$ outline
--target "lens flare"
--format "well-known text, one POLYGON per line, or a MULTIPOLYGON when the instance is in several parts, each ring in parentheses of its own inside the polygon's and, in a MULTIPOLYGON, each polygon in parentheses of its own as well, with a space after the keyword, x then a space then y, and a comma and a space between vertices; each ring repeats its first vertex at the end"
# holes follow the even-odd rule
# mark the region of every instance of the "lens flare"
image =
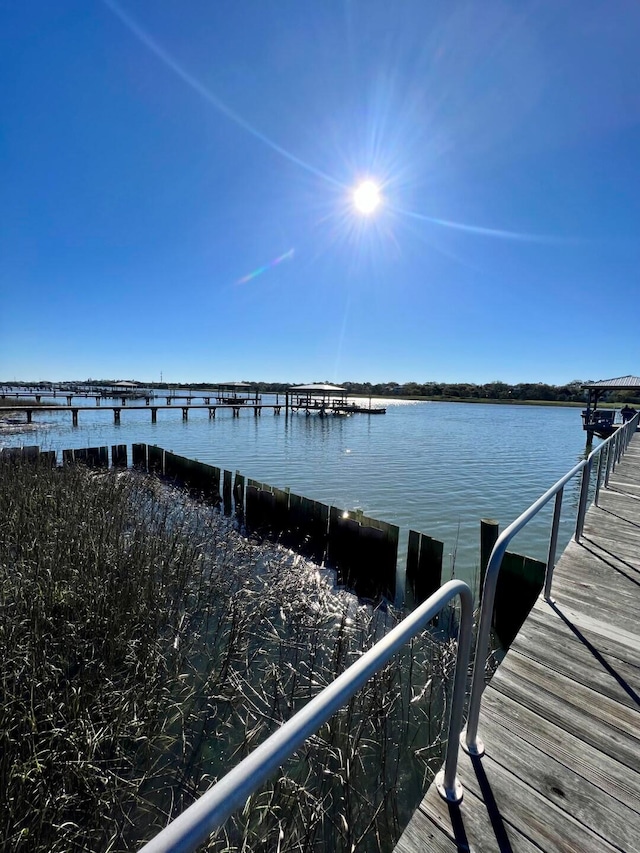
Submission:
POLYGON ((284 261, 294 257, 294 250, 293 248, 266 264, 249 273, 236 281, 237 285, 245 284, 266 272, 284 261))

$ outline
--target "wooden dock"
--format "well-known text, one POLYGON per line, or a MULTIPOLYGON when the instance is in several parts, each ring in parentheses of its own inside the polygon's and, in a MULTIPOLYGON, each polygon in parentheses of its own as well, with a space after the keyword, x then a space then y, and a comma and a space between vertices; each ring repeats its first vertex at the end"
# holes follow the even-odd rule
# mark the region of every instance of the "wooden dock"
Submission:
POLYGON ((235 402, 213 403, 207 397, 202 405, 189 402, 172 405, 172 400, 179 398, 167 398, 166 405, 147 400, 145 404, 133 403, 123 399, 120 405, 102 404, 98 398, 95 405, 73 406, 69 398, 66 406, 44 405, 27 405, 17 402, 2 411, 24 413, 28 424, 32 424, 34 413, 54 413, 71 412, 73 426, 78 426, 79 412, 104 411, 113 411, 114 423, 119 424, 122 411, 149 411, 151 415, 151 422, 156 424, 158 411, 169 410, 181 410, 183 420, 187 420, 190 410, 208 410, 209 418, 215 418, 217 411, 230 411, 233 417, 240 417, 241 411, 252 412, 255 417, 261 417, 263 410, 272 411, 275 416, 280 415, 283 408, 287 414, 302 410, 308 415, 315 411, 321 416, 335 415, 364 414, 385 414, 387 409, 377 407, 369 408, 347 403, 339 406, 298 405, 294 407, 282 402, 271 403, 235 402))
POLYGON ((432 785, 398 843, 396 853, 471 851, 511 851, 515 853, 606 853, 610 851, 640 851, 640 436, 636 434, 599 499, 599 506, 588 509, 581 543, 571 542, 555 568, 551 604, 539 599, 483 695, 479 729, 487 751, 483 759, 472 758, 460 750, 459 777, 465 792, 460 805, 449 805, 432 785))
POLYGON ((166 410, 177 411, 182 411, 182 420, 188 420, 189 410, 208 410, 209 418, 215 418, 217 410, 231 411, 233 417, 240 417, 240 411, 251 411, 255 417, 261 416, 263 409, 272 410, 274 415, 280 415, 284 404, 196 404, 160 405, 156 404, 144 405, 127 403, 123 401, 122 405, 70 406, 53 407, 49 406, 27 406, 20 404, 11 407, 11 411, 24 413, 29 424, 33 422, 33 413, 43 412, 56 414, 66 412, 71 412, 73 426, 78 426, 79 412, 113 411, 114 423, 119 424, 122 411, 147 411, 151 413, 151 423, 157 423, 157 412, 166 410))

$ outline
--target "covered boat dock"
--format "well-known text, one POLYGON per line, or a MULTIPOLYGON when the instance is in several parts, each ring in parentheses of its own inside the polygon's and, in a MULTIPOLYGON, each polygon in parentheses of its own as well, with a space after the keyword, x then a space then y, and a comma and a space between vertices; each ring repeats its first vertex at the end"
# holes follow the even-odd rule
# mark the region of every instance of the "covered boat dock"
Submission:
POLYGON ((361 406, 347 398, 347 391, 344 387, 325 383, 292 386, 287 393, 287 407, 291 412, 302 411, 308 416, 316 412, 321 418, 330 415, 343 416, 355 413, 382 414, 386 413, 386 408, 380 407, 372 407, 370 398, 367 406, 361 406))
POLYGON ((608 392, 630 391, 636 394, 640 394, 640 377, 629 375, 621 377, 584 383, 581 387, 588 392, 587 407, 582 413, 583 428, 588 434, 588 439, 592 438, 594 434, 601 438, 607 438, 622 424, 630 420, 636 412, 636 408, 627 405, 621 409, 615 408, 598 408, 598 402, 601 397, 608 392))

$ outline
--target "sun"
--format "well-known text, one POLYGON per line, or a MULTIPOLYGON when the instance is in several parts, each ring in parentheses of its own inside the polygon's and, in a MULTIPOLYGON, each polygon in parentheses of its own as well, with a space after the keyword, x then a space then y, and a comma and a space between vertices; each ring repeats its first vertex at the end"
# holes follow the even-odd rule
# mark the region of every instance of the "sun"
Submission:
POLYGON ((358 212, 364 215, 371 215, 378 209, 382 201, 379 187, 373 180, 365 180, 359 184, 353 192, 353 202, 355 207, 358 212))

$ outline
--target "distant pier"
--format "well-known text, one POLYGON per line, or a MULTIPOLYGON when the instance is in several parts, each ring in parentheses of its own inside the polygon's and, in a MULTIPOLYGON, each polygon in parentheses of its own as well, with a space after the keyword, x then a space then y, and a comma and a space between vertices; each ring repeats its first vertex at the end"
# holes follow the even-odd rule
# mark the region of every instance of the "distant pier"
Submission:
POLYGON ((112 389, 108 396, 121 398, 119 404, 105 404, 108 395, 94 391, 57 390, 46 392, 0 392, 0 400, 16 400, 16 404, 11 406, 10 411, 25 413, 27 424, 32 424, 34 413, 71 411, 73 426, 78 427, 80 412, 103 411, 112 411, 114 424, 120 424, 122 410, 148 410, 151 415, 151 423, 157 423, 158 410, 181 410, 183 420, 188 420, 190 410, 207 410, 210 418, 215 418, 218 411, 229 411, 233 417, 239 417, 242 410, 253 412, 254 417, 261 417, 263 410, 269 411, 278 417, 284 408, 286 415, 302 412, 308 416, 315 414, 321 417, 332 416, 347 416, 353 414, 385 414, 386 408, 372 405, 370 399, 367 406, 348 400, 346 390, 339 386, 325 385, 295 386, 283 394, 275 394, 275 402, 264 403, 258 391, 250 394, 243 383, 225 383, 217 389, 196 393, 151 395, 147 393, 123 393, 112 389), (74 406, 75 397, 84 398, 95 398, 95 405, 74 406), (66 401, 66 405, 55 406, 42 404, 43 398, 66 401), (19 402, 21 396, 36 400, 36 405, 19 402))

